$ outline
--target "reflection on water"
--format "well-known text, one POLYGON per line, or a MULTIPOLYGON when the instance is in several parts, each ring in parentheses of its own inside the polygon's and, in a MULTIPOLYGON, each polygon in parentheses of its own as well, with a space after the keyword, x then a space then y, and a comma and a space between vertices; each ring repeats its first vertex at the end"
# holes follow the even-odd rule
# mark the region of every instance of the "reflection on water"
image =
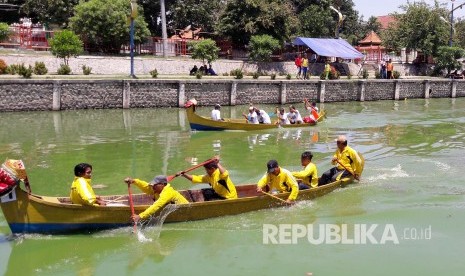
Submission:
MULTIPOLYGON (((149 242, 140 243, 130 227, 91 235, 75 236, 26 236, 22 241, 6 239, 10 232, 0 213, 0 274, 12 275, 51 274, 94 274, 98 275, 145 274, 155 271, 159 274, 171 275, 188 274, 218 274, 218 264, 231 275, 251 274, 264 275, 303 275, 309 271, 323 275, 408 275, 453 274, 461 269, 459 257, 465 246, 461 231, 465 228, 465 181, 461 167, 465 144, 465 99, 442 99, 325 104, 328 115, 324 122, 315 127, 295 129, 277 129, 253 132, 226 131, 222 132, 191 132, 182 109, 87 110, 51 112, 2 113, 0 145, 0 158, 24 159, 34 193, 48 195, 67 195, 73 178, 73 167, 77 162, 93 163, 93 184, 100 184, 99 194, 126 194, 127 188, 122 180, 128 176, 149 180, 159 173, 171 174, 193 166, 216 155, 220 155, 235 184, 254 183, 265 173, 268 159, 277 159, 282 166, 291 170, 300 168, 300 153, 310 149, 320 173, 331 167, 330 160, 336 148, 334 138, 341 134, 347 135, 350 145, 365 155, 366 165, 361 182, 317 199, 299 203, 289 208, 280 208, 194 222, 142 227, 142 232, 149 242), (262 228, 263 224, 299 224, 390 223, 398 227, 432 225, 434 240, 404 242, 395 247, 346 247, 339 245, 312 247, 305 243, 291 246, 263 246, 262 241, 262 228), (297 257, 306 261, 292 266, 274 265, 281 262, 293 263, 297 257), (421 268, 410 263, 422 263, 421 268)), ((239 116, 246 107, 222 107, 223 117, 239 116)), ((188 180, 175 178, 171 184, 177 189, 193 188, 188 180)), ((201 107, 197 112, 208 116, 211 108, 201 107)), ((273 110, 274 106, 265 106, 264 110, 273 110)), ((202 167, 193 174, 204 173, 202 167)))

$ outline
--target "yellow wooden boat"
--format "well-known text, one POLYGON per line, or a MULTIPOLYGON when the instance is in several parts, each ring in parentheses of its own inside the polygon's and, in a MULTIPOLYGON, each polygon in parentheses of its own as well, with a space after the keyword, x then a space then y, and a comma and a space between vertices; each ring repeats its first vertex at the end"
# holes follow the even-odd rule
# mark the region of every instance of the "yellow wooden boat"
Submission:
MULTIPOLYGON (((128 195, 103 196, 104 200, 111 201, 117 199, 119 204, 115 206, 84 206, 71 203, 69 197, 52 197, 29 194, 17 185, 15 189, 1 198, 1 208, 12 233, 60 233, 87 232, 129 226, 131 222, 130 218, 131 212, 128 201, 128 195)), ((241 214, 247 212, 276 207, 284 206, 283 202, 274 197, 256 192, 256 184, 236 186, 239 199, 229 200, 203 201, 203 195, 201 190, 187 190, 179 191, 192 203, 184 205, 178 205, 176 210, 168 215, 165 222, 179 222, 199 220, 222 216, 241 214)), ((299 191, 297 201, 310 200, 324 195, 353 181, 350 177, 338 181, 315 188, 299 191)), ((143 211, 153 203, 153 199, 145 194, 135 194, 133 197, 135 212, 139 213, 143 211)), ((290 193, 282 193, 273 195, 284 200, 288 197, 290 193)))
POLYGON ((185 105, 187 117, 192 130, 210 131, 233 130, 243 130, 245 131, 260 130, 282 128, 294 128, 315 126, 319 122, 323 120, 326 114, 324 110, 320 111, 318 119, 316 122, 300 124, 288 124, 284 125, 274 124, 250 124, 244 119, 231 119, 233 118, 224 119, 224 121, 217 121, 213 120, 209 117, 199 116, 195 111, 196 107, 195 100, 190 100, 185 105))
MULTIPOLYGON (((128 226, 132 225, 128 194, 122 195, 101 196, 108 202, 117 202, 106 206, 85 206, 77 204, 72 204, 69 197, 53 197, 36 195, 30 192, 30 188, 28 184, 24 166, 21 161, 13 160, 21 167, 16 170, 6 170, 0 182, 6 179, 10 176, 17 181, 15 186, 6 193, 0 195, 0 206, 12 233, 40 233, 44 234, 57 233, 89 232, 128 226), (28 191, 23 190, 20 186, 19 178, 25 182, 28 191)), ((177 208, 167 216, 165 222, 179 222, 192 221, 224 216, 241 214, 247 212, 276 207, 285 206, 284 200, 289 196, 289 192, 276 194, 264 194, 256 191, 256 184, 249 184, 236 186, 239 199, 205 201, 202 190, 181 190, 182 195, 191 203, 177 206, 177 208)), ((310 200, 327 194, 338 188, 353 182, 353 178, 345 178, 319 187, 299 191, 297 201, 310 200)), ((154 203, 153 198, 145 194, 136 194, 132 196, 135 212, 140 213, 154 203)), ((157 212, 154 216, 160 215, 157 212)), ((7 168, 2 165, 2 169, 7 168)))

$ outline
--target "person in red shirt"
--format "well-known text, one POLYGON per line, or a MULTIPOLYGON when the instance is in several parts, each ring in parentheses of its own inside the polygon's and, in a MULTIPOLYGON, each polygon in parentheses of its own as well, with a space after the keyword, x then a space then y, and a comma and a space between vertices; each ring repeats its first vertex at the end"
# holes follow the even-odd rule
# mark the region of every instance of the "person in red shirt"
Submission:
POLYGON ((295 64, 297 68, 297 73, 296 78, 299 79, 301 78, 302 64, 302 58, 300 54, 295 56, 295 64))

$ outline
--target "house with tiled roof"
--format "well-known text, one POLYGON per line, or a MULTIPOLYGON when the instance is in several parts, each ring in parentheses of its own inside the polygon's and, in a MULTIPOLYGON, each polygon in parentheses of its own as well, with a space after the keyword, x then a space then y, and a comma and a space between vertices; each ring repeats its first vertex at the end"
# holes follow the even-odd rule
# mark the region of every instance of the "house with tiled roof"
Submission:
POLYGON ((365 60, 371 61, 375 61, 377 62, 381 60, 386 53, 386 48, 380 44, 382 43, 382 42, 379 36, 373 31, 371 31, 365 38, 358 42, 358 46, 356 48, 358 51, 364 53, 366 56, 365 60))
POLYGON ((390 15, 386 15, 382 16, 378 16, 377 19, 377 20, 381 25, 381 29, 384 30, 388 29, 389 25, 390 24, 395 22, 396 20, 394 16, 390 15))

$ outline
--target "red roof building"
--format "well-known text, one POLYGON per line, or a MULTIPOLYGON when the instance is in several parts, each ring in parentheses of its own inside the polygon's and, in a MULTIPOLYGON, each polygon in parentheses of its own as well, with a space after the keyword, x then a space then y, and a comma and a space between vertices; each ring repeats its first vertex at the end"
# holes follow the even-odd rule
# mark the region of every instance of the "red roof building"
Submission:
POLYGON ((365 60, 368 61, 373 61, 378 62, 382 59, 384 54, 386 53, 386 49, 385 47, 381 45, 381 40, 379 36, 373 31, 371 31, 365 38, 360 41, 359 42, 357 47, 356 48, 358 51, 363 53, 366 55, 365 60))
POLYGON ((392 23, 396 22, 396 18, 394 16, 388 15, 384 15, 386 16, 378 16, 377 18, 378 22, 381 24, 381 29, 383 30, 388 29, 390 23, 392 23))

